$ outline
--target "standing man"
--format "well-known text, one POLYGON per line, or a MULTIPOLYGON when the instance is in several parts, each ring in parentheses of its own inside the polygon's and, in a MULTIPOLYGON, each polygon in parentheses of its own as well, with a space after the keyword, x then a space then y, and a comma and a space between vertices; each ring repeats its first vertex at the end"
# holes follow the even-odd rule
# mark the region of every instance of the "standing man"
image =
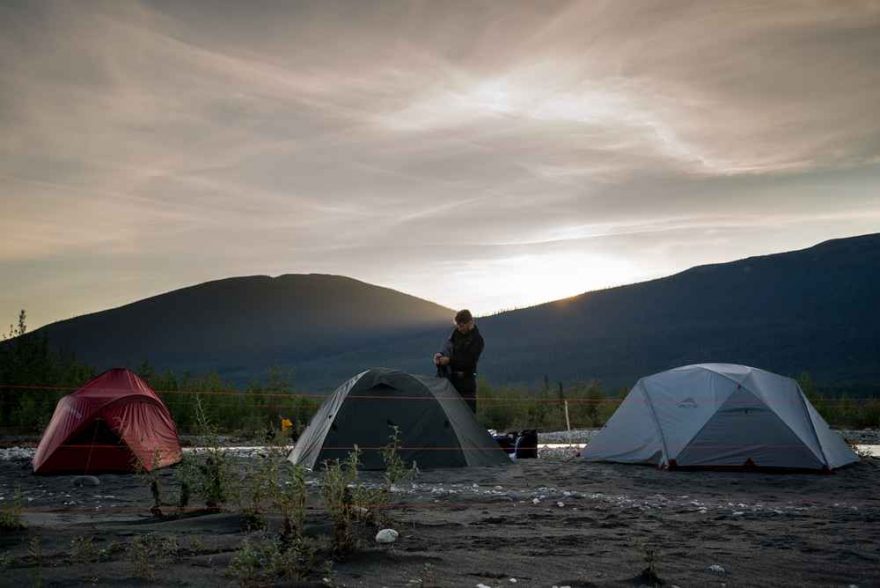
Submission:
POLYGON ((437 367, 437 376, 448 378, 453 385, 472 410, 476 414, 476 377, 477 363, 484 347, 484 341, 477 327, 470 311, 465 309, 458 312, 454 317, 455 327, 441 352, 435 353, 434 358, 434 363, 437 367))

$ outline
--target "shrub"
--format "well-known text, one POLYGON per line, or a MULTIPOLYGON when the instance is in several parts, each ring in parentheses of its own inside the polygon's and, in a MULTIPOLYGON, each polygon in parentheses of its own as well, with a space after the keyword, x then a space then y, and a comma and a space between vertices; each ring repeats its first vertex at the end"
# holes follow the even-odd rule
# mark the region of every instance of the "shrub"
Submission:
POLYGON ((237 579, 241 586, 254 586, 273 585, 280 576, 289 581, 301 581, 306 579, 316 570, 316 550, 303 539, 297 539, 286 545, 278 540, 262 536, 245 539, 240 550, 232 557, 227 574, 237 579))
POLYGON ((189 492, 193 491, 202 498, 209 509, 220 510, 223 505, 237 496, 238 488, 229 456, 222 449, 217 431, 206 414, 199 397, 196 397, 196 419, 200 435, 200 442, 205 452, 184 457, 175 472, 181 485, 181 504, 188 501, 189 492), (185 492, 187 500, 183 501, 185 492))
POLYGON ((72 561, 80 563, 86 563, 95 561, 99 559, 100 553, 94 543, 93 537, 89 536, 78 536, 71 539, 69 552, 72 561))
POLYGON ((21 490, 17 488, 11 501, 0 505, 0 532, 15 532, 27 528, 22 519, 23 501, 21 490))
POLYGON ((155 575, 155 564, 164 562, 177 556, 180 549, 176 536, 165 536, 153 533, 149 533, 134 538, 129 545, 127 552, 129 561, 133 564, 136 576, 146 580, 152 580, 155 575))
POLYGON ((546 384, 542 390, 533 391, 504 387, 495 389, 481 379, 478 389, 478 419, 485 427, 501 431, 529 429, 548 430, 562 430, 566 429, 565 408, 566 399, 569 406, 569 418, 572 428, 602 426, 616 409, 626 392, 621 397, 615 398, 608 397, 602 390, 598 382, 576 383, 563 388, 561 384, 555 389, 546 384))
POLYGON ((287 539, 299 539, 303 537, 304 532, 307 489, 305 478, 305 469, 300 465, 291 465, 286 469, 281 471, 291 471, 290 479, 286 480, 282 477, 277 487, 277 491, 273 499, 282 516, 282 536, 287 539))
POLYGON ((43 555, 42 548, 39 537, 33 537, 28 544, 28 557, 34 562, 33 575, 33 585, 39 587, 43 585, 42 571, 43 555))
POLYGON ((357 479, 357 467, 359 460, 359 450, 357 445, 345 461, 335 460, 325 462, 325 468, 323 477, 322 494, 325 504, 334 524, 333 549, 336 554, 343 554, 352 550, 354 546, 354 539, 352 529, 354 514, 353 508, 354 504, 352 492, 350 488, 357 479))
POLYGON ((382 448, 381 453, 385 467, 385 472, 384 476, 387 487, 388 486, 415 478, 418 473, 418 468, 416 462, 414 462, 408 466, 405 461, 401 458, 399 450, 401 445, 400 430, 398 426, 391 425, 392 432, 389 436, 389 444, 382 448))

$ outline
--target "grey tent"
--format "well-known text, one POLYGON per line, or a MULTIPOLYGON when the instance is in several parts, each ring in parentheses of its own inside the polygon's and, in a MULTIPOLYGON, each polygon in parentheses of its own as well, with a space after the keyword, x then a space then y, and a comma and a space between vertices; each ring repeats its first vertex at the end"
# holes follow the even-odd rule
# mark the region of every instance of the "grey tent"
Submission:
POLYGON ((677 368, 640 379, 597 436, 592 439, 582 453, 585 460, 630 463, 652 463, 664 468, 708 467, 715 468, 761 467, 828 471, 859 460, 841 437, 831 429, 805 396, 795 380, 752 367, 732 364, 697 364, 677 368))
POLYGON ((356 444, 361 451, 361 469, 385 469, 381 449, 388 445, 393 425, 400 430, 400 457, 408 463, 415 461, 420 468, 503 465, 510 463, 510 459, 484 428, 479 425, 470 409, 447 379, 413 375, 384 368, 375 368, 360 373, 343 384, 327 398, 300 437, 288 458, 292 462, 310 468, 327 460, 345 459, 356 444))

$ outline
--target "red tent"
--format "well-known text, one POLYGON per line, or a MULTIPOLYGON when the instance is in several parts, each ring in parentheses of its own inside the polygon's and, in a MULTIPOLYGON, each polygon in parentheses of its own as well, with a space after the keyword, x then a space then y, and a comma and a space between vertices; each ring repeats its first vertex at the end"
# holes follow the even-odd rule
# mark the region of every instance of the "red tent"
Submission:
POLYGON ((40 474, 114 472, 132 472, 138 464, 148 471, 180 462, 181 452, 176 426, 167 408, 152 389, 136 374, 126 369, 116 368, 103 373, 75 392, 61 399, 37 449, 33 462, 34 472, 40 474))

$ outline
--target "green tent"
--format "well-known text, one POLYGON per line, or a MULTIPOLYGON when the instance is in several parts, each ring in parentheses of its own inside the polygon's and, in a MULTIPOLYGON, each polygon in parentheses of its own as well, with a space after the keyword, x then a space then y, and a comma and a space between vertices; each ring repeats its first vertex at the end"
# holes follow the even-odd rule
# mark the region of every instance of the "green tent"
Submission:
POLYGON ((443 378, 417 376, 385 368, 375 368, 360 373, 343 384, 327 398, 297 442, 288 459, 311 469, 326 460, 345 459, 356 444, 361 451, 360 461, 362 469, 385 469, 381 449, 389 444, 394 427, 399 428, 400 444, 399 456, 408 464, 414 462, 422 469, 449 467, 502 465, 510 464, 510 459, 484 428, 479 425, 470 409, 449 382, 443 378))

